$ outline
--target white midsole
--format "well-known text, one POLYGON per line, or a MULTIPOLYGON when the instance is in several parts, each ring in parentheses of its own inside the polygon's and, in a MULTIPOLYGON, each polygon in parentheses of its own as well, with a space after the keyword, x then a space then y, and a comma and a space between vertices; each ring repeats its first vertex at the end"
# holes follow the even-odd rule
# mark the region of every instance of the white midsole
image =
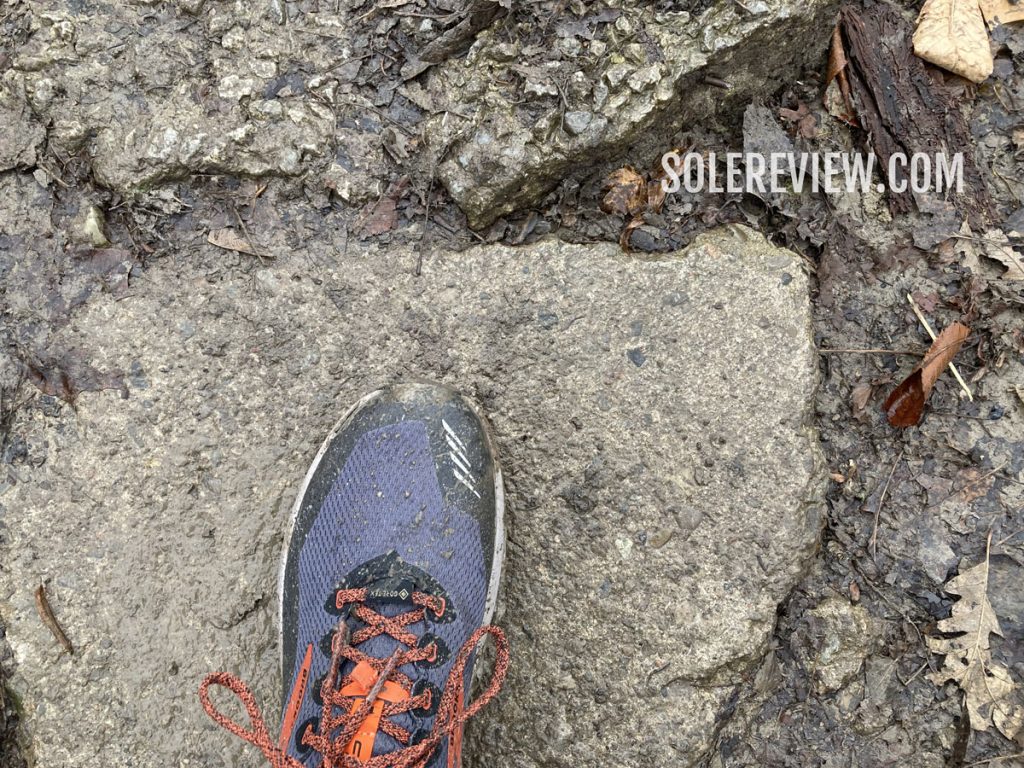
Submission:
MULTIPOLYGON (((307 490, 313 476, 329 446, 344 424, 355 414, 385 390, 377 389, 364 396, 344 413, 323 442, 306 474, 293 505, 281 557, 278 584, 278 602, 279 660, 283 674, 287 674, 283 669, 283 595, 286 564, 293 531, 307 490)), ((504 515, 504 493, 503 478, 487 423, 476 404, 463 396, 465 401, 475 413, 483 426, 494 459, 494 494, 496 509, 495 534, 495 545, 492 560, 492 572, 485 603, 483 624, 489 624, 495 612, 506 550, 504 515)))

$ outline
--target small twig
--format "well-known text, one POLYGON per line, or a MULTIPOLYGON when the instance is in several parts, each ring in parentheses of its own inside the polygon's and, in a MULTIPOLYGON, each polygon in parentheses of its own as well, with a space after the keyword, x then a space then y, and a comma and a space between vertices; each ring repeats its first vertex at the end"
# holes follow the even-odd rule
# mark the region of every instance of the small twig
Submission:
POLYGON ((62 187, 66 189, 71 187, 61 179, 56 173, 52 171, 46 166, 41 163, 37 162, 36 165, 49 175, 50 177, 62 187))
MULTIPOLYGON (((937 339, 937 336, 914 299, 911 294, 907 294, 907 298, 913 311, 933 341, 937 339)), ((970 389, 955 366, 951 361, 948 365, 949 368, 969 400, 973 402, 974 398, 970 389)))
POLYGON ((876 348, 864 348, 860 349, 852 348, 841 349, 823 348, 818 349, 819 354, 888 354, 912 356, 920 357, 923 353, 919 351, 903 350, 895 350, 876 348))
MULTIPOLYGON (((929 661, 925 661, 918 669, 918 670, 905 681, 900 680, 904 687, 908 687, 923 671, 929 667, 929 661)), ((897 679, 899 676, 897 670, 897 679)))
POLYGON ((252 250, 253 254, 262 260, 268 258, 272 258, 263 253, 256 246, 245 223, 244 222, 236 206, 232 204, 232 208, 236 218, 242 230, 246 240, 252 250))
POLYGON ((906 446, 900 448, 901 449, 897 457, 882 489, 874 514, 873 530, 869 542, 869 546, 871 551, 872 559, 876 559, 877 545, 877 538, 880 514, 887 492, 897 467, 902 458, 906 446))
POLYGON ((1019 758, 1024 757, 1024 752, 1019 752, 1011 755, 999 756, 985 759, 967 764, 965 764, 964 768, 973 768, 976 766, 988 765, 994 763, 1009 760, 1013 760, 1019 758))
POLYGON ((69 655, 74 655, 74 649, 69 639, 57 621, 55 616, 49 604, 46 594, 44 585, 40 584, 35 593, 35 600, 38 612, 43 623, 50 631, 54 637, 69 655))

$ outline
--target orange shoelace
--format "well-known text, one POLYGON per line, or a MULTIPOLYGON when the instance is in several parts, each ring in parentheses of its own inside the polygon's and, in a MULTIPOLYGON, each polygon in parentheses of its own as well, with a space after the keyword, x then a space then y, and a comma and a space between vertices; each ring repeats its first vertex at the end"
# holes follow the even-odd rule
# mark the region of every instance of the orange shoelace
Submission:
MULTIPOLYGON (((390 719, 402 713, 432 707, 430 689, 411 696, 412 680, 397 668, 407 664, 430 659, 437 650, 429 645, 417 649, 418 637, 406 627, 423 621, 428 608, 440 617, 446 608, 443 598, 415 592, 412 599, 417 609, 392 617, 383 616, 364 604, 368 590, 358 589, 337 592, 337 608, 354 605, 353 614, 366 625, 351 635, 343 618, 333 637, 331 668, 320 689, 323 705, 318 734, 310 725, 302 735, 302 742, 322 755, 321 768, 423 768, 446 737, 449 741, 449 749, 458 753, 463 725, 499 693, 509 666, 509 644, 501 628, 487 626, 477 629, 457 653, 438 705, 432 730, 418 743, 410 744, 411 734, 390 719), (400 700, 386 700, 377 709, 379 729, 404 746, 397 750, 363 760, 346 753, 349 744, 372 712, 383 690, 398 685, 403 693, 400 700), (497 649, 493 675, 485 691, 467 707, 463 708, 464 672, 471 655, 485 635, 493 637, 497 649), (353 647, 385 634, 403 644, 387 659, 376 659, 353 647), (370 674, 372 685, 364 692, 354 676, 359 669, 370 674), (338 673, 343 659, 355 663, 356 668, 339 682, 338 673)), ((287 754, 283 746, 273 740, 251 690, 240 680, 229 673, 210 673, 200 685, 199 698, 206 713, 226 730, 258 747, 273 768, 304 768, 303 763, 287 754), (210 701, 209 688, 214 684, 231 690, 244 705, 252 727, 246 728, 218 711, 210 701)))

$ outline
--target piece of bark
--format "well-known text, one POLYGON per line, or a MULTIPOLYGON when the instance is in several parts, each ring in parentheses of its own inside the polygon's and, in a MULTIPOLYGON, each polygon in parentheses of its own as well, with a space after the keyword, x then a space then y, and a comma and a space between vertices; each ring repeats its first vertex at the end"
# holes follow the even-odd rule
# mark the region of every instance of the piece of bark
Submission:
MULTIPOLYGON (((861 125, 868 134, 882 174, 887 175, 890 158, 900 152, 909 157, 916 152, 932 154, 941 151, 951 157, 955 152, 963 152, 963 192, 949 191, 949 199, 977 231, 989 223, 995 206, 975 162, 967 123, 951 91, 934 82, 923 61, 913 54, 911 25, 889 5, 877 4, 863 11, 847 6, 841 11, 841 28, 849 63, 846 69, 861 125)), ((904 193, 888 192, 890 209, 894 213, 906 213, 914 208, 914 195, 909 188, 904 193)))

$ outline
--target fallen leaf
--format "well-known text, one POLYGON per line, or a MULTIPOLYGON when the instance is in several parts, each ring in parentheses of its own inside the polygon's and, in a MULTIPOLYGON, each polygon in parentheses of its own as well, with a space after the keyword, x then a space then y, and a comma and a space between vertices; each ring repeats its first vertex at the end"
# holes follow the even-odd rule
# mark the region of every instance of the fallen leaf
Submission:
POLYGON ((666 198, 666 193, 660 178, 650 180, 647 184, 647 207, 654 213, 660 213, 666 198))
POLYGON ((246 239, 238 234, 234 229, 229 227, 210 231, 208 237, 208 242, 222 249, 234 251, 251 255, 255 255, 255 251, 246 239))
POLYGON ((918 424, 923 414, 924 407, 938 377, 957 353, 970 332, 968 327, 955 321, 936 338, 924 359, 907 378, 896 387, 886 400, 883 407, 890 425, 897 427, 910 427, 918 424))
POLYGON ((918 57, 976 83, 981 83, 993 73, 994 63, 984 17, 977 0, 927 0, 918 17, 918 25, 913 37, 914 52, 918 57))
POLYGON ((1002 636, 1001 627, 987 595, 989 576, 989 553, 987 549, 985 560, 948 581, 944 590, 961 598, 953 605, 951 616, 937 623, 938 631, 954 637, 928 637, 928 644, 932 651, 945 656, 943 666, 928 676, 937 686, 953 680, 963 692, 971 729, 986 732, 993 723, 1007 738, 1013 739, 1020 730, 1024 719, 1024 709, 1011 699, 1015 685, 1008 669, 992 661, 990 635, 1002 636))
POLYGON ((840 25, 834 27, 825 80, 826 87, 823 96, 823 104, 833 116, 853 126, 858 126, 855 108, 853 104, 849 81, 845 71, 849 63, 844 46, 840 25))
POLYGON ((1007 24, 1024 21, 1024 5, 1014 0, 981 0, 980 4, 984 16, 989 25, 1002 24, 1007 24))
POLYGON ((632 166, 625 166, 612 172, 605 178, 601 191, 601 210, 608 214, 627 215, 633 216, 643 211, 648 202, 647 185, 643 177, 632 166))
POLYGON ((397 221, 397 212, 396 201, 389 197, 384 197, 373 206, 361 227, 360 232, 366 236, 375 236, 383 234, 393 229, 397 221))
POLYGON ((375 203, 366 207, 358 229, 362 237, 380 235, 390 231, 396 226, 398 220, 397 203, 409 186, 410 180, 409 175, 403 175, 390 185, 386 193, 375 203))
POLYGON ((796 135, 802 138, 810 139, 815 138, 818 134, 817 122, 815 117, 810 111, 806 103, 800 102, 797 109, 780 108, 778 113, 780 118, 792 123, 796 123, 796 135))
POLYGON ((934 291, 927 293, 917 290, 912 293, 914 299, 923 312, 930 314, 934 312, 939 302, 939 298, 938 293, 934 291))
POLYGON ((57 397, 73 406, 81 392, 111 389, 120 389, 123 397, 128 398, 128 392, 122 372, 117 371, 103 373, 88 363, 80 352, 69 352, 59 358, 42 360, 32 358, 24 361, 26 378, 44 394, 57 397))
POLYGON ((980 250, 975 241, 973 233, 968 222, 964 221, 959 231, 959 237, 951 238, 949 242, 954 243, 954 252, 959 255, 962 265, 970 270, 973 275, 981 277, 983 273, 980 258, 980 250))
POLYGON ((630 245, 630 238, 633 231, 643 225, 644 221, 641 215, 633 216, 623 229, 620 235, 619 243, 624 253, 630 253, 632 249, 630 245))
POLYGON ((1006 234, 1000 230, 988 230, 984 236, 984 255, 1002 264, 1007 269, 1000 277, 1004 280, 1024 280, 1024 258, 1012 247, 1006 234))
POLYGON ((872 394, 872 386, 867 383, 863 383, 854 387, 851 396, 853 411, 855 415, 863 412, 872 394))
POLYGON ((964 468, 958 475, 957 482, 961 489, 956 493, 956 499, 962 504, 968 504, 979 498, 984 498, 993 486, 996 477, 990 472, 985 472, 975 467, 964 468))

